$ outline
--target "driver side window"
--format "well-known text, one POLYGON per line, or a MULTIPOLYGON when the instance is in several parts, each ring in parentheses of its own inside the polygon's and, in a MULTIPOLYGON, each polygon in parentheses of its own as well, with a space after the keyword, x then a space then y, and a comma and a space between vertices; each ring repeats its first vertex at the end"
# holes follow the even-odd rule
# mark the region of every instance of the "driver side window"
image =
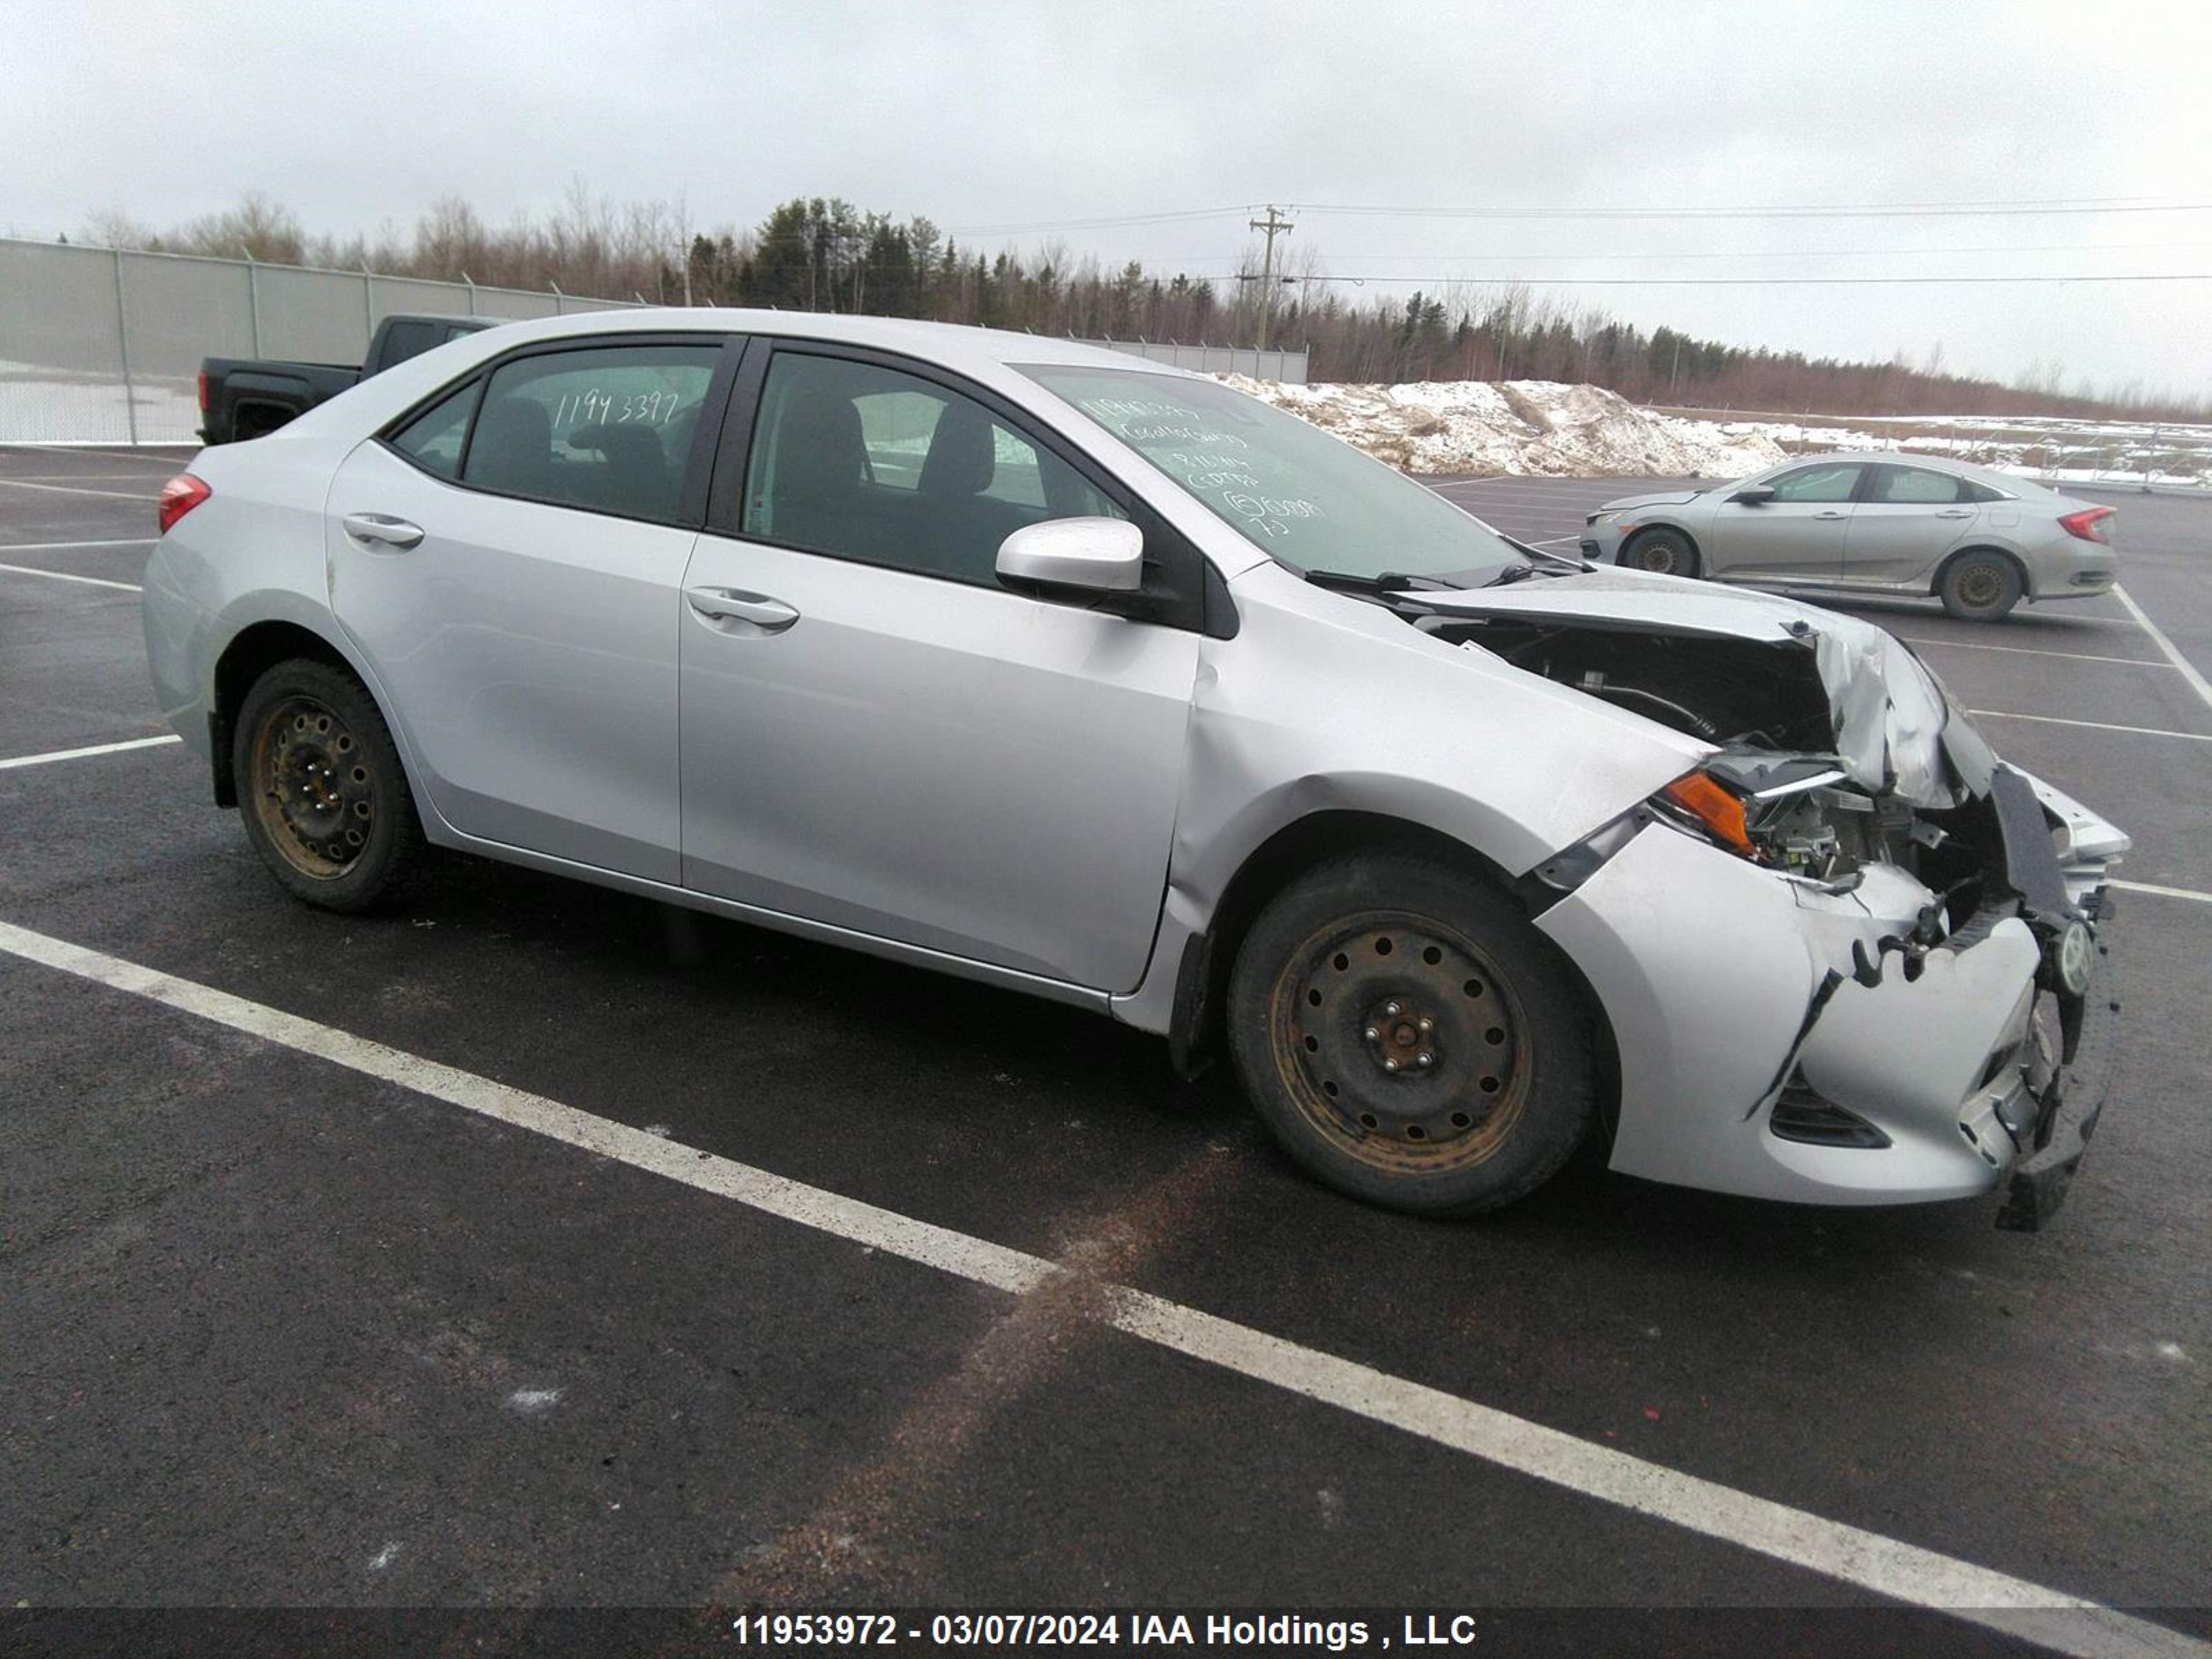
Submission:
POLYGON ((1776 477, 1771 484, 1775 501, 1802 503, 1843 504, 1851 501, 1863 468, 1854 464, 1831 464, 1801 468, 1776 477))
POLYGON ((1127 515, 1073 469, 974 400, 936 381, 868 362, 783 349, 773 358, 763 390, 746 471, 740 533, 782 545, 994 587, 999 546, 1013 531, 1054 518, 1127 515))

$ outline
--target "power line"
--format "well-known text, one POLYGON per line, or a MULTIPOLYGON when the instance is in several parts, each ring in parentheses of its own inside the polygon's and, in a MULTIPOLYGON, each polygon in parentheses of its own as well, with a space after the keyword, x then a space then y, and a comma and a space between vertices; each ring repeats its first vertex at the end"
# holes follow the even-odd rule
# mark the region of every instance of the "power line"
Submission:
POLYGON ((1198 220, 1235 216, 1257 210, 1261 204, 1246 204, 1223 207, 1072 219, 972 225, 945 228, 947 235, 994 235, 1110 228, 1198 220))
POLYGON ((2177 201, 2126 198, 1976 203, 1897 204, 1810 204, 1758 207, 1668 208, 1493 207, 1446 207, 1417 204, 1391 205, 1299 204, 1303 213, 1356 216, 1431 217, 1486 220, 1582 220, 1610 221, 1993 216, 2194 211, 2212 210, 2212 200, 2177 201))
MULTIPOLYGON (((2020 216, 2212 211, 2212 200, 2149 196, 2124 196, 1879 204, 1803 204, 1691 207, 1452 206, 1437 204, 1301 204, 1296 210, 1325 215, 1507 220, 1626 220, 2020 216)), ((994 235, 1103 228, 1219 218, 1260 211, 1268 204, 1255 202, 1214 207, 949 227, 948 234, 994 235)))
MULTIPOLYGON (((1662 252, 1526 251, 1463 254, 1428 252, 1405 254, 1357 252, 1337 255, 1346 259, 1385 262, 1429 260, 1492 263, 1551 260, 1608 263, 1713 259, 1852 258, 1904 256, 1948 257, 1993 253, 2059 252, 2076 254, 2112 251, 2196 251, 2212 246, 2208 241, 1980 245, 1954 247, 1705 250, 1662 252)), ((1162 256, 1161 264, 1242 263, 1246 255, 1218 253, 1162 256)))
MULTIPOLYGON (((1564 286, 1633 286, 1637 287, 1955 284, 2183 282, 2212 281, 2212 272, 2198 273, 2106 273, 1971 276, 1928 275, 1812 276, 1613 277, 1546 276, 1486 276, 1479 280, 1492 285, 1564 286)), ((1372 273, 1285 277, 1283 282, 1366 283, 1453 283, 1471 280, 1463 273, 1428 276, 1372 273)))

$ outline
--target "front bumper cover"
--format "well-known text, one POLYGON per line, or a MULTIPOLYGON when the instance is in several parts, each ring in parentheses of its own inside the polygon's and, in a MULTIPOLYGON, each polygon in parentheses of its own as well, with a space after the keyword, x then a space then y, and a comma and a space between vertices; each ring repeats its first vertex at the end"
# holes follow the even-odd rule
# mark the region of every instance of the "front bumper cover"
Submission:
POLYGON ((1575 962, 1605 1010, 1621 1054, 1620 1101, 1611 1164, 1622 1173, 1748 1196, 1820 1204, 1887 1204, 1976 1196, 2022 1175, 2006 1225, 2039 1224, 2054 1211, 2109 1085, 2112 987, 2107 956, 2100 956, 2077 1039, 2029 1077, 2044 951, 2027 922, 2010 915, 1927 951, 1912 975, 1879 941, 1904 933, 1928 892, 1900 871, 1873 866, 1855 893, 1820 893, 1654 823, 1537 920, 1575 962), (1881 1146, 1812 1145, 1776 1131, 1772 1107, 1793 1079, 1881 1132, 1881 1146), (1880 963, 1875 983, 1852 975, 1855 954, 1880 963))
MULTIPOLYGON (((2000 1229, 2038 1231, 2059 1210, 2118 1076, 2120 996, 2110 939, 2100 933, 2095 968, 2072 1028, 2071 1050, 2041 1098, 2041 1109, 2027 1149, 2012 1165, 2005 1200, 1996 1221, 2000 1229)), ((2110 919, 2110 903, 2106 896, 2100 921, 2110 919)))

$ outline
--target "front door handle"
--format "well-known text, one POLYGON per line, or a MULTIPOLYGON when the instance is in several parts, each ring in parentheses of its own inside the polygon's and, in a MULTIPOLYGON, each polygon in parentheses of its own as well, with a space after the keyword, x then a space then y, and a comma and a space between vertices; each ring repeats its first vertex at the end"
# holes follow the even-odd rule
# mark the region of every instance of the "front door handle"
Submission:
POLYGON ((409 521, 387 514, 371 513, 356 513, 345 515, 343 521, 347 532, 358 540, 381 544, 403 550, 413 548, 423 540, 425 533, 422 528, 409 521))
POLYGON ((687 601, 698 615, 714 620, 734 620, 748 623, 769 633, 781 632, 795 623, 800 614, 795 608, 767 596, 725 588, 696 587, 685 590, 687 601))
POLYGON ((1830 510, 1819 513, 1812 516, 1816 520, 1841 520, 1848 515, 1841 511, 1830 510))

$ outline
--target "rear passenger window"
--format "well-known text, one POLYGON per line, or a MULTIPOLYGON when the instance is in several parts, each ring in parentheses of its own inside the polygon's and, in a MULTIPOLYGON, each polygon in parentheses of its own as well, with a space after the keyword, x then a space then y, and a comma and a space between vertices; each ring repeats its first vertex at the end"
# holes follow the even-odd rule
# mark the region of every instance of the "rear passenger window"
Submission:
POLYGON ((441 479, 452 481, 458 472, 470 415, 473 410, 480 382, 472 381, 427 410, 392 438, 392 444, 423 470, 441 479))
POLYGON ((1876 483, 1875 499, 1884 503, 1906 504, 1951 503, 1963 499, 1960 480, 1949 475, 1917 468, 1887 465, 1882 469, 1876 483))
POLYGON ((787 351, 775 356, 763 389, 747 469, 741 532, 777 544, 993 586, 998 547, 1012 531, 1053 518, 1127 515, 1068 465, 1042 450, 975 401, 933 382, 872 364, 787 351))
POLYGON ((711 343, 696 345, 611 346, 537 355, 507 362, 491 375, 468 447, 461 481, 471 486, 550 503, 657 521, 676 520, 689 446, 721 347, 711 343))

